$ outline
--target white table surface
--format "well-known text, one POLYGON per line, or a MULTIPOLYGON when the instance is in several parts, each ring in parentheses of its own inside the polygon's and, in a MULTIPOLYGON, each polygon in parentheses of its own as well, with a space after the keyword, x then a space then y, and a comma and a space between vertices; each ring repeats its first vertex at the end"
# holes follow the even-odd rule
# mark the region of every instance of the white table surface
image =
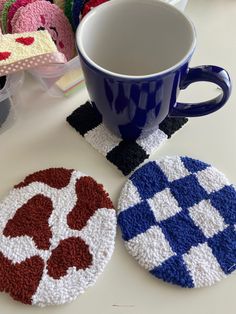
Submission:
MULTIPOLYGON (((126 179, 103 157, 83 140, 65 121, 66 117, 79 105, 88 99, 85 89, 68 99, 51 98, 47 95, 42 93, 38 84, 27 77, 21 92, 22 103, 18 108, 19 116, 14 126, 0 136, 0 145, 1 149, 0 158, 0 198, 6 196, 12 186, 23 179, 26 175, 40 169, 60 166, 77 169, 92 176, 104 185, 116 206, 121 188, 126 179)), ((142 268, 136 262, 126 251, 118 231, 115 250, 110 262, 94 287, 90 288, 73 303, 61 306, 41 308, 26 306, 14 301, 7 294, 0 294, 0 314, 42 313, 49 314, 75 313, 126 314, 150 314, 155 313, 168 314, 172 313, 191 314, 199 313, 204 314, 233 313, 235 309, 236 274, 232 275, 218 284, 209 288, 189 290, 166 284, 150 275, 142 268)), ((152 160, 167 155, 188 155, 213 164, 228 176, 231 181, 236 183, 236 95, 234 91, 230 100, 226 106, 216 113, 202 118, 194 118, 174 137, 152 156, 152 160)), ((186 11, 196 25, 198 36, 198 43, 195 55, 192 61, 192 65, 207 64, 214 64, 222 66, 229 70, 233 80, 236 81, 236 0, 190 0, 186 11)), ((214 85, 201 86, 197 85, 187 90, 180 98, 196 101, 203 100, 215 95, 219 92, 214 85)))

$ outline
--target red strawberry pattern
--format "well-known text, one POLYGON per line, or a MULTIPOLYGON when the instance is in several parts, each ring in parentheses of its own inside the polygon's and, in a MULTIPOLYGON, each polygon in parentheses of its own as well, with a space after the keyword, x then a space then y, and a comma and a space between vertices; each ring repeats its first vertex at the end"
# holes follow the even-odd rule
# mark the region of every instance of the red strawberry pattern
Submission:
POLYGON ((61 304, 73 300, 94 282, 109 260, 113 251, 116 226, 116 214, 111 201, 108 195, 100 184, 90 177, 84 175, 77 171, 60 168, 52 168, 36 172, 26 177, 24 181, 14 187, 13 191, 0 205, 0 221, 4 227, 0 233, 0 291, 7 292, 15 299, 24 303, 42 306, 53 304, 61 304), (12 250, 9 256, 9 246, 12 250), (35 246, 31 247, 33 242, 35 246))
POLYGON ((0 52, 0 61, 6 60, 10 57, 11 53, 9 52, 0 52))
POLYGON ((33 38, 35 37, 20 37, 15 40, 15 41, 21 44, 28 46, 33 44, 35 39, 33 38))

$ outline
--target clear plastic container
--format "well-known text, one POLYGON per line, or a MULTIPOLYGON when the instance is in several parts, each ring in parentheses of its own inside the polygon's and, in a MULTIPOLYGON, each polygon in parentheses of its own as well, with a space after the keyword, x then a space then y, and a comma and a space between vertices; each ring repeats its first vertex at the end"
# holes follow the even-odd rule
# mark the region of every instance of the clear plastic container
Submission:
POLYGON ((8 129, 12 126, 16 118, 16 112, 15 105, 17 100, 16 98, 17 92, 22 84, 23 84, 24 76, 23 72, 17 72, 19 73, 12 74, 5 77, 0 77, 0 134, 7 130, 8 129))
POLYGON ((84 81, 81 67, 78 55, 77 57, 64 64, 57 64, 46 66, 42 66, 42 67, 29 70, 29 73, 40 82, 44 89, 52 96, 57 96, 68 95, 82 86, 84 81))

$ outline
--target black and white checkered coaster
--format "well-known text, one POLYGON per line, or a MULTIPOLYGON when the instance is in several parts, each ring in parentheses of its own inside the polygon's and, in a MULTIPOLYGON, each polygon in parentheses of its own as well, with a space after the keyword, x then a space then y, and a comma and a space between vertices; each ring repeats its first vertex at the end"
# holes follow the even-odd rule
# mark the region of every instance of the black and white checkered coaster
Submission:
POLYGON ((119 169, 124 175, 128 175, 154 152, 168 139, 185 124, 187 123, 188 119, 186 118, 167 118, 159 125, 159 129, 146 138, 139 138, 135 141, 126 141, 119 138, 110 133, 102 122, 102 117, 96 109, 90 102, 87 102, 75 110, 67 119, 68 123, 78 132, 84 137, 86 141, 90 144, 119 169))

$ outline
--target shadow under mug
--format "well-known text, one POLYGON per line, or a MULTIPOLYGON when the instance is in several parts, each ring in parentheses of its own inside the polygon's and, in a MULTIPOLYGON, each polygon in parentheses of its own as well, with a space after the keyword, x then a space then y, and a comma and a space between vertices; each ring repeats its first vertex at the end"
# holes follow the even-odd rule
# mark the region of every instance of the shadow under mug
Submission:
POLYGON ((169 4, 156 0, 119 0, 107 2, 93 9, 81 22, 76 35, 77 47, 87 88, 92 102, 101 114, 105 125, 111 132, 125 140, 134 140, 141 136, 147 136, 156 130, 161 122, 167 117, 195 117, 209 114, 221 108, 227 101, 231 93, 231 82, 228 73, 223 69, 217 66, 208 65, 192 68, 188 66, 196 45, 196 36, 194 27, 190 20, 181 12, 169 4), (190 84, 199 81, 205 81, 217 84, 223 90, 218 97, 198 104, 177 102, 178 93, 190 84))

